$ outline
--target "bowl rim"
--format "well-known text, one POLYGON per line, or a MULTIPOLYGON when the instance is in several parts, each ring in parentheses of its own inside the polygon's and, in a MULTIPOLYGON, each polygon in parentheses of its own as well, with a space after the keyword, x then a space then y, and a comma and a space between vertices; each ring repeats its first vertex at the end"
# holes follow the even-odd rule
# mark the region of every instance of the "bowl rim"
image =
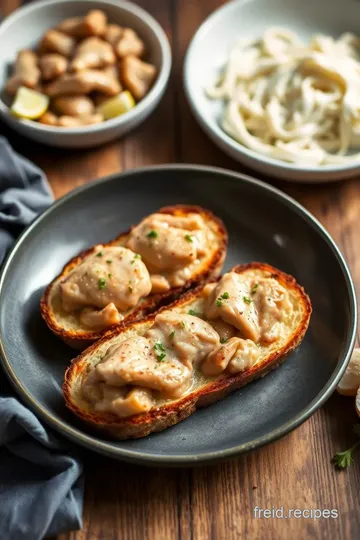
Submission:
POLYGON ((28 226, 18 239, 8 255, 0 273, 0 299, 8 270, 14 257, 28 237, 44 219, 70 199, 98 186, 132 177, 135 182, 137 177, 148 172, 167 171, 203 172, 222 176, 237 182, 241 181, 258 189, 263 190, 281 201, 299 215, 321 236, 332 252, 344 277, 349 297, 349 331, 343 358, 339 358, 337 365, 326 383, 313 400, 309 403, 289 421, 266 434, 248 442, 217 451, 204 452, 190 456, 178 455, 170 456, 136 451, 115 447, 113 441, 100 441, 84 431, 74 423, 58 419, 34 398, 16 375, 8 358, 3 344, 0 331, 0 363, 16 391, 30 408, 50 426, 70 440, 99 453, 128 462, 150 465, 171 466, 180 466, 206 464, 235 457, 277 440, 295 429, 311 416, 331 395, 344 372, 351 356, 356 337, 358 315, 355 288, 346 262, 335 242, 322 224, 306 209, 294 199, 278 189, 256 178, 237 172, 217 167, 189 164, 167 164, 140 167, 122 172, 115 173, 79 187, 57 200, 28 226))
POLYGON ((191 89, 190 79, 190 75, 194 52, 199 44, 207 33, 211 32, 212 28, 219 23, 222 18, 229 12, 239 9, 248 4, 260 0, 233 0, 221 6, 211 13, 202 23, 193 36, 187 49, 185 56, 183 70, 183 82, 185 94, 193 114, 201 126, 214 141, 220 144, 222 149, 226 148, 231 151, 232 157, 236 154, 245 156, 248 162, 256 162, 258 171, 263 164, 270 169, 282 169, 282 179, 286 172, 290 173, 302 173, 311 175, 315 174, 325 176, 329 173, 334 173, 348 171, 354 171, 360 168, 360 160, 339 165, 306 166, 290 163, 265 156, 244 146, 231 137, 217 125, 216 121, 209 117, 202 115, 191 89))
MULTIPOLYGON (((170 74, 172 62, 172 58, 170 44, 165 32, 155 18, 144 9, 132 2, 125 0, 100 0, 105 7, 109 6, 123 10, 133 14, 147 26, 156 38, 159 44, 161 53, 161 64, 155 82, 146 96, 131 110, 124 114, 97 124, 89 125, 78 127, 60 127, 41 124, 35 121, 24 119, 18 119, 12 116, 8 107, 7 107, 0 98, 0 113, 6 116, 12 120, 18 122, 28 129, 34 129, 35 131, 52 134, 69 134, 73 135, 100 132, 108 128, 123 126, 143 115, 164 91, 167 85, 170 74)), ((72 4, 76 3, 76 0, 40 0, 34 3, 20 7, 4 19, 0 26, 0 40, 3 31, 10 27, 15 22, 30 13, 51 5, 72 4)), ((99 0, 86 0, 90 10, 93 3, 99 4, 99 0)))

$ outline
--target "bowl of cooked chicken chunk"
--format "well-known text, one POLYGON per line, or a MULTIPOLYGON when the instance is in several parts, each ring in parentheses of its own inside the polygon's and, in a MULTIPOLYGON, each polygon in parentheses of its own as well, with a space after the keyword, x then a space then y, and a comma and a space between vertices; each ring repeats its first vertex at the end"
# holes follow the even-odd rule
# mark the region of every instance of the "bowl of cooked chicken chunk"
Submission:
POLYGON ((171 53, 166 34, 155 20, 144 10, 132 3, 119 0, 92 1, 46 0, 19 9, 5 20, 0 27, 0 116, 12 127, 20 133, 39 142, 55 146, 76 148, 96 146, 123 135, 144 121, 158 105, 166 88, 171 68, 171 53))

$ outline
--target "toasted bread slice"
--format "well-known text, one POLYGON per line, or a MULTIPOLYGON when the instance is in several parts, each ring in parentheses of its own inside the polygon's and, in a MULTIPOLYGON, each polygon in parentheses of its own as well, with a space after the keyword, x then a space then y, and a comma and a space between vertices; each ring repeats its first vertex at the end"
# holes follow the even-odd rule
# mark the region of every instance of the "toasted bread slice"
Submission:
MULTIPOLYGON (((301 286, 297 284, 294 278, 264 263, 251 263, 244 265, 240 265, 231 270, 241 274, 250 272, 257 277, 272 277, 285 287, 289 293, 293 309, 291 320, 286 331, 277 342, 261 347, 261 355, 253 367, 234 375, 225 374, 215 377, 206 377, 199 371, 194 371, 192 388, 179 399, 159 402, 146 413, 120 418, 112 414, 95 412, 91 405, 82 397, 81 384, 90 371, 102 358, 109 347, 135 335, 142 336, 154 321, 156 314, 152 314, 142 321, 132 322, 125 328, 119 328, 90 347, 74 360, 66 372, 63 391, 67 407, 85 422, 119 439, 138 438, 146 436, 153 432, 161 431, 179 422, 195 412, 197 408, 209 405, 225 397, 230 393, 255 379, 263 376, 276 367, 285 359, 286 355, 295 349, 301 342, 307 330, 312 309, 310 300, 301 286)), ((157 313, 172 310, 186 314, 190 309, 200 313, 204 305, 203 284, 195 289, 188 292, 168 307, 163 308, 157 313)))
MULTIPOLYGON (((76 349, 82 350, 99 339, 115 327, 126 327, 130 323, 140 319, 153 312, 163 305, 169 303, 184 292, 211 278, 216 277, 220 274, 226 254, 228 239, 227 231, 222 221, 211 212, 200 207, 193 206, 176 205, 160 209, 157 213, 170 214, 176 216, 185 216, 196 213, 202 217, 206 225, 213 232, 213 241, 209 253, 202 258, 185 284, 181 287, 173 288, 164 293, 152 294, 140 300, 134 308, 128 310, 120 324, 112 326, 100 331, 92 331, 80 324, 78 312, 67 313, 62 307, 60 292, 60 284, 70 271, 82 262, 84 258, 97 250, 95 246, 82 252, 68 262, 64 267, 62 271, 47 287, 41 300, 41 313, 48 327, 58 336, 69 345, 76 349)), ((114 246, 124 246, 132 229, 130 229, 108 243, 102 245, 103 247, 114 246)))

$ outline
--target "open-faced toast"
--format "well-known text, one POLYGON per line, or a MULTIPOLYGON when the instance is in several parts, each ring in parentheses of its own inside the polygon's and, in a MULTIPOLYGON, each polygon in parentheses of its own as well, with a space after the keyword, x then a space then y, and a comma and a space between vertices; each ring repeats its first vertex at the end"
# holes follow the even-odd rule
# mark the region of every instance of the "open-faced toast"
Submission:
MULTIPOLYGON (((312 310, 310 300, 301 286, 297 284, 294 278, 266 264, 260 263, 252 263, 238 266, 217 280, 189 291, 171 305, 163 308, 141 321, 133 322, 124 327, 116 329, 110 334, 91 346, 73 361, 66 372, 63 391, 67 407, 85 422, 119 439, 144 437, 151 433, 163 430, 179 422, 195 412, 197 408, 211 404, 255 379, 263 376, 276 367, 300 344, 307 330, 312 310), (202 329, 197 333, 197 323, 213 326, 206 336, 207 355, 211 347, 212 333, 217 332, 217 348, 195 366, 196 349, 191 349, 193 369, 190 383, 179 397, 169 399, 156 391, 152 391, 152 403, 145 412, 124 417, 124 409, 120 415, 99 409, 84 391, 84 386, 101 366, 112 351, 132 338, 141 339, 158 336, 154 330, 160 319, 170 322, 173 317, 174 326, 166 326, 165 340, 152 340, 155 357, 152 374, 157 374, 173 361, 170 350, 173 341, 190 324, 194 347, 198 346, 202 329), (234 273, 240 284, 239 295, 235 301, 242 307, 238 314, 243 325, 246 316, 244 326, 235 328, 210 314, 213 308, 226 314, 228 323, 234 314, 234 310, 226 312, 234 290, 228 287, 230 278, 234 281, 234 273), (265 305, 274 310, 272 317, 268 318, 265 310, 262 316, 262 333, 250 339, 245 339, 253 329, 245 327, 254 313, 260 317, 260 307, 265 305), (236 334, 241 345, 226 367, 224 347, 230 347, 236 334), (247 346, 251 354, 241 356, 247 346), (226 289, 221 289, 223 282, 226 289)), ((127 384, 123 378, 118 390, 129 392, 134 386, 120 386, 127 384)), ((117 362, 127 362, 130 355, 125 353, 117 358, 117 362)), ((111 376, 119 377, 113 361, 111 376)), ((138 378, 144 375, 144 367, 140 366, 138 378)), ((184 352, 184 342, 179 342, 184 352)))
MULTIPOLYGON (((62 291, 63 283, 90 257, 97 258, 109 247, 126 247, 132 232, 136 230, 136 226, 121 234, 109 243, 95 246, 82 252, 67 263, 60 274, 47 287, 41 300, 41 313, 48 327, 58 336, 71 346, 81 350, 99 339, 115 327, 123 327, 134 321, 142 318, 174 299, 187 290, 213 277, 217 277, 221 271, 225 257, 228 238, 226 229, 222 221, 209 211, 197 206, 177 205, 163 208, 153 215, 166 215, 181 219, 190 217, 199 218, 204 225, 204 237, 206 241, 207 250, 198 257, 188 268, 188 272, 180 286, 172 285, 169 290, 162 292, 154 292, 140 298, 136 305, 127 309, 122 312, 122 321, 115 324, 108 324, 106 328, 98 329, 89 328, 83 324, 79 311, 65 312, 62 302, 62 291)), ((158 233, 151 229, 146 235, 149 245, 156 245, 158 233)), ((141 257, 135 249, 136 255, 130 262, 135 264, 131 266, 131 270, 144 262, 149 269, 146 260, 140 261, 141 257)), ((190 230, 188 235, 183 233, 184 241, 191 249, 195 244, 190 230)), ((105 278, 99 277, 99 289, 105 287, 105 278)), ((110 264, 108 274, 99 274, 99 276, 112 277, 110 264)), ((131 279, 128 286, 132 293, 131 279)), ((164 276, 158 276, 161 280, 164 276)))

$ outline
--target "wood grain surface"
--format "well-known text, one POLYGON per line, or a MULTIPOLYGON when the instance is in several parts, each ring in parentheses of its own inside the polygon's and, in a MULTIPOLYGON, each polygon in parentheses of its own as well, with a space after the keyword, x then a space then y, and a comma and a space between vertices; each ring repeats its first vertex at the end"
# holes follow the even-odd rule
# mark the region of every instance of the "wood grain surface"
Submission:
MULTIPOLYGON (((86 483, 83 530, 60 535, 57 540, 113 539, 136 540, 225 539, 246 538, 266 540, 311 538, 348 540, 360 537, 359 487, 360 483, 360 452, 357 460, 348 471, 336 472, 329 461, 334 452, 348 447, 355 439, 351 426, 356 420, 352 400, 334 394, 324 406, 298 429, 279 441, 239 459, 213 466, 190 469, 173 469, 143 468, 121 463, 85 452, 86 483), (339 519, 255 519, 253 509, 257 505, 263 509, 272 507, 338 509, 339 519)), ((96 149, 80 151, 68 151, 46 148, 21 138, 0 124, 0 128, 17 150, 39 165, 46 173, 57 198, 76 187, 107 174, 147 164, 185 162, 216 165, 239 171, 250 172, 220 152, 204 135, 191 116, 182 88, 182 67, 184 55, 190 39, 205 17, 222 3, 216 0, 143 0, 138 2, 158 20, 168 35, 173 50, 173 70, 168 90, 159 107, 147 122, 125 138, 96 149)), ((297 199, 319 219, 337 242, 349 265, 358 291, 360 287, 360 178, 340 183, 310 186, 267 180, 297 199)), ((19 6, 19 0, 0 0, 1 11, 5 15, 19 6)))

